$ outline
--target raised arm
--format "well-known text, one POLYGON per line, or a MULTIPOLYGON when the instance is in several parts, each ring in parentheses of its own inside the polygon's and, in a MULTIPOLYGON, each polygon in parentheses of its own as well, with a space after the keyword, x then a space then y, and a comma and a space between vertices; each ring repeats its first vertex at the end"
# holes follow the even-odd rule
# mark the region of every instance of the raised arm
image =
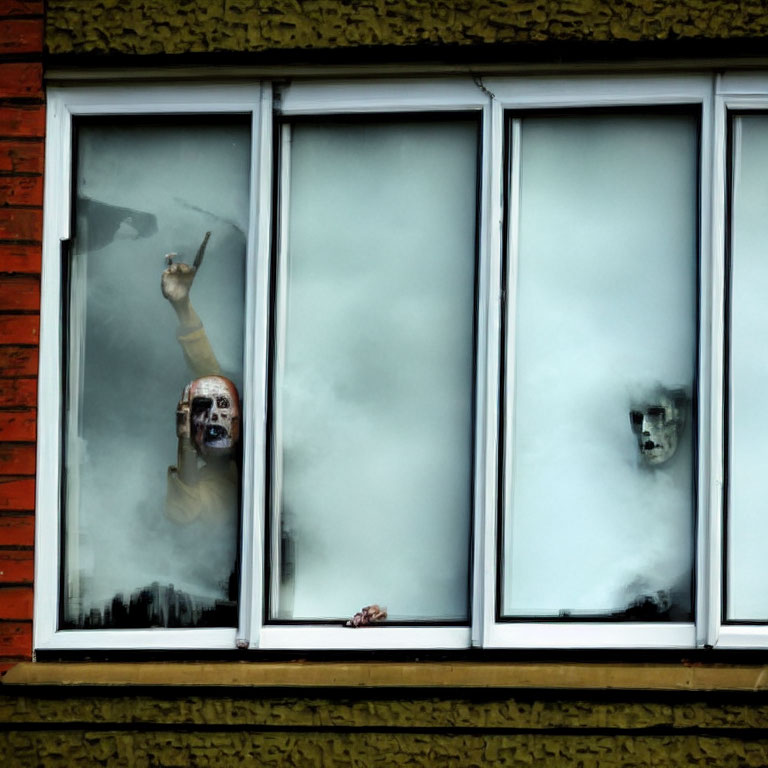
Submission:
POLYGON ((174 263, 175 253, 166 254, 166 267, 161 276, 161 288, 163 296, 169 301, 177 316, 179 322, 177 337, 187 363, 194 377, 209 375, 217 375, 221 373, 220 367, 201 321, 190 300, 190 291, 201 264, 210 233, 208 231, 203 240, 192 265, 181 262, 174 263))

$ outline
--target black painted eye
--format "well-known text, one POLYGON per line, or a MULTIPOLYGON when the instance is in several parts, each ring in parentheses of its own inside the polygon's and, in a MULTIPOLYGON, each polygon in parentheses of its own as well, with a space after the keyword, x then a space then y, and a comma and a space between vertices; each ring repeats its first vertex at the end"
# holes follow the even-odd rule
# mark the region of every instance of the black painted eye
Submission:
POLYGON ((191 404, 191 413, 194 415, 200 415, 210 410, 213 404, 212 398, 204 397, 195 397, 191 404))
POLYGON ((665 409, 660 406, 650 406, 647 411, 648 415, 655 418, 662 417, 665 415, 665 409))
POLYGON ((630 421, 633 428, 637 429, 641 428, 643 420, 643 413, 640 411, 634 410, 629 413, 630 421))
POLYGON ((224 396, 217 396, 217 406, 220 408, 228 408, 230 405, 229 399, 224 396))

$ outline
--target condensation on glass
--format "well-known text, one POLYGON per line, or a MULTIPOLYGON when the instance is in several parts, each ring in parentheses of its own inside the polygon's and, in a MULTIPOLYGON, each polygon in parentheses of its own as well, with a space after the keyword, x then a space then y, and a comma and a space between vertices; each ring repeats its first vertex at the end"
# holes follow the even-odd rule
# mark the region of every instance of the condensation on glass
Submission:
MULTIPOLYGON (((220 462, 193 450, 177 436, 177 404, 187 383, 214 372, 228 377, 242 394, 244 270, 249 203, 250 126, 246 118, 168 118, 153 120, 83 121, 77 125, 73 244, 64 268, 68 279, 64 451, 62 628, 235 626, 236 622, 239 509, 239 462, 237 449, 220 462), (160 289, 167 253, 177 253, 172 261, 192 263, 207 231, 210 237, 189 294, 191 311, 178 314, 160 289), (186 450, 186 485, 168 469, 181 467, 186 450)), ((213 417, 197 408, 197 420, 213 417)))
POLYGON ((692 402, 695 394, 697 247, 697 119, 690 114, 577 114, 512 118, 509 124, 511 151, 509 266, 511 299, 507 328, 505 463, 500 616, 512 619, 690 620, 694 515, 692 402))
POLYGON ((768 440, 768 415, 763 405, 768 385, 768 363, 764 341, 768 332, 768 260, 766 252, 768 236, 768 114, 735 115, 731 120, 732 172, 730 267, 730 326, 728 398, 728 479, 725 620, 768 622, 768 568, 764 543, 768 528, 766 501, 768 497, 768 440))
POLYGON ((472 454, 473 348, 478 125, 476 120, 451 117, 440 120, 296 121, 282 125, 281 176, 281 242, 276 307, 272 489, 270 617, 279 620, 323 621, 348 618, 370 603, 387 608, 390 622, 465 622, 468 618, 468 595, 472 454))

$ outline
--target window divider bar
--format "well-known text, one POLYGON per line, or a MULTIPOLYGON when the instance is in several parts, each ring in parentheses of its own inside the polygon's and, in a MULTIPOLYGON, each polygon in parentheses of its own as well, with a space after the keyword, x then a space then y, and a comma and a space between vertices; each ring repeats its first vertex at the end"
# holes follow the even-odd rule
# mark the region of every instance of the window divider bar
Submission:
POLYGON ((282 468, 282 455, 278 449, 282 444, 282 420, 280 414, 282 406, 279 390, 273 383, 281 378, 285 360, 285 329, 287 306, 287 264, 289 237, 288 218, 288 208, 290 196, 291 160, 291 125, 286 123, 279 126, 279 158, 279 177, 276 199, 278 208, 274 226, 279 227, 273 267, 276 286, 274 297, 273 354, 267 365, 273 370, 267 382, 273 382, 271 396, 271 434, 266 436, 271 442, 271 465, 266 468, 269 473, 270 492, 265 508, 270 522, 264 530, 269 530, 269 541, 266 541, 265 562, 269 562, 269 584, 263 594, 269 594, 269 604, 262 612, 265 621, 273 617, 274 608, 280 605, 280 574, 283 567, 281 547, 281 507, 283 473, 282 468))
MULTIPOLYGON (((714 107, 711 101, 705 105, 702 128, 702 158, 706 166, 702 168, 702 210, 710 215, 710 227, 702 227, 702 238, 709 237, 709 242, 702 242, 701 382, 709 389, 708 404, 702 390, 700 413, 702 421, 700 428, 700 520, 699 571, 697 643, 712 647, 717 645, 723 605, 723 538, 722 534, 724 491, 724 394, 725 296, 725 257, 726 177, 727 125, 725 101, 721 96, 714 96, 714 107), (711 190, 707 199, 708 186, 711 190)), ((714 93, 718 91, 720 75, 713 82, 714 93)))
POLYGON ((250 198, 248 245, 246 261, 245 311, 244 326, 245 336, 244 369, 252 382, 251 396, 244 401, 244 418, 246 422, 242 479, 240 580, 238 622, 236 645, 240 648, 258 645, 259 617, 261 613, 261 576, 263 572, 262 543, 264 496, 266 390, 261 361, 265 359, 268 330, 268 278, 269 265, 271 198, 271 90, 268 85, 261 85, 258 110, 253 113, 251 131, 252 170, 249 188, 250 198))
POLYGON ((503 153, 503 144, 500 134, 501 118, 498 106, 491 97, 483 111, 481 164, 479 170, 482 175, 479 219, 480 223, 477 310, 478 337, 477 342, 477 389, 475 443, 476 448, 473 528, 473 559, 471 599, 471 642, 474 647, 482 646, 486 622, 486 603, 493 605, 492 596, 486 596, 485 574, 493 571, 486 533, 488 521, 495 515, 496 501, 498 448, 499 362, 501 258, 501 179, 500 166, 503 153))
POLYGON ((497 490, 487 532, 487 546, 495 567, 486 575, 486 594, 490 596, 486 610, 487 629, 485 635, 485 645, 490 644, 501 598, 503 560, 500 555, 503 550, 503 530, 499 524, 501 517, 500 510, 509 491, 510 463, 513 458, 513 441, 507 438, 511 433, 509 426, 514 416, 514 355, 515 337, 514 318, 516 303, 521 172, 520 165, 522 122, 519 118, 512 119, 507 128, 503 107, 495 103, 497 113, 495 123, 500 159, 495 169, 497 180, 495 202, 500 206, 498 233, 501 242, 497 248, 501 258, 500 279, 500 299, 497 303, 500 328, 497 357, 499 389, 497 397, 499 405, 494 414, 498 432, 496 470, 501 473, 501 479, 496 479, 494 485, 497 490), (504 167, 505 141, 509 141, 508 169, 504 167), (503 205, 507 195, 506 184, 508 188, 506 228, 504 226, 503 205))
POLYGON ((516 475, 513 468, 516 460, 515 436, 517 367, 516 322, 519 266, 519 246, 522 184, 522 119, 517 117, 510 120, 509 137, 509 206, 507 240, 508 244, 505 295, 505 324, 506 331, 504 353, 506 357, 504 373, 504 417, 502 426, 504 450, 503 475, 503 489, 499 506, 499 526, 496 544, 499 560, 497 564, 497 576, 499 588, 496 600, 498 615, 502 613, 502 586, 504 578, 504 560, 502 554, 505 548, 503 521, 505 515, 506 500, 512 497, 512 478, 516 475))

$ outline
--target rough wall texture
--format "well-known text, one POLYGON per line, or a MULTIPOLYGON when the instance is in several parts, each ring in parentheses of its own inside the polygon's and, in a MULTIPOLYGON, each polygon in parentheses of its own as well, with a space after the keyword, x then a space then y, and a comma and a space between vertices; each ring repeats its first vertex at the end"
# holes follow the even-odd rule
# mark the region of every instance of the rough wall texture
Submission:
POLYGON ((43 1, 0 0, 0 673, 16 660, 31 658, 32 582, 33 569, 36 384, 41 249, 45 110, 42 87, 43 1))
POLYGON ((537 765, 622 766, 675 765, 704 766, 760 766, 768 764, 768 699, 749 694, 727 702, 671 695, 667 701, 587 700, 582 698, 475 694, 434 698, 356 692, 325 698, 297 693, 278 695, 239 691, 173 695, 173 691, 136 695, 106 691, 82 693, 49 689, 33 692, 6 687, 0 694, 0 722, 6 723, 0 739, 3 766, 60 766, 104 764, 122 766, 236 765, 245 761, 263 766, 484 765, 525 766, 537 765))
POLYGON ((768 36, 768 6, 760 0, 580 0, 460 0, 454 3, 435 0, 183 0, 173 3, 164 0, 49 0, 46 44, 51 54, 171 54, 224 52, 254 52, 297 49, 341 49, 359 46, 470 45, 502 43, 613 41, 706 40, 768 36))

